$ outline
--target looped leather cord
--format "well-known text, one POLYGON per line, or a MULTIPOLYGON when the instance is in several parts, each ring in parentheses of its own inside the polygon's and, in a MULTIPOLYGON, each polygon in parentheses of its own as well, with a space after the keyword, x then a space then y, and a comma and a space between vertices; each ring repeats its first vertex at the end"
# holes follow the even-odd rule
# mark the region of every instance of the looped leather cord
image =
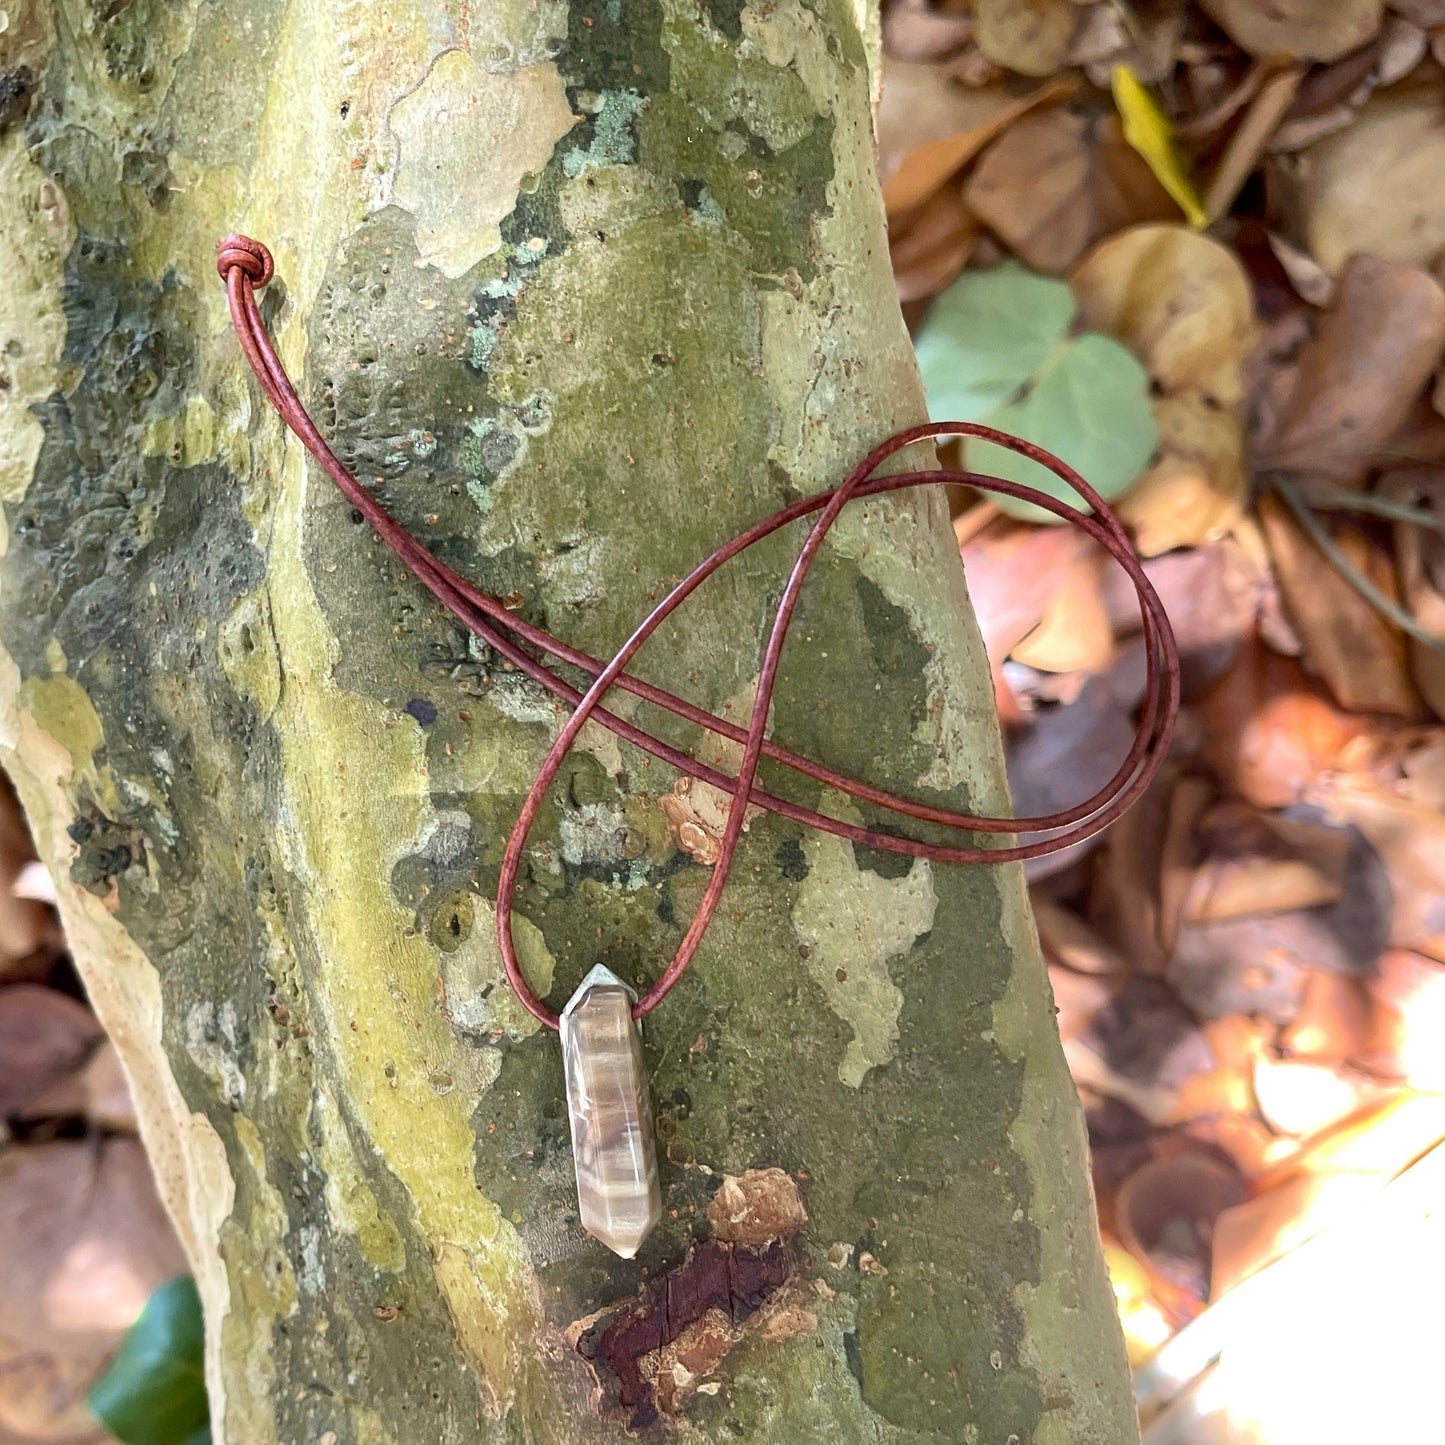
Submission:
POLYGON ((1031 443, 976 423, 932 423, 904 430, 875 447, 835 489, 797 500, 719 547, 666 595, 606 665, 527 622, 435 558, 376 501, 334 455, 297 397, 265 330, 253 293, 273 276, 273 259, 264 244, 233 234, 218 246, 218 269, 227 289, 232 319, 245 355, 268 399, 346 497, 441 604, 496 653, 573 709, 532 784, 505 850, 497 899, 498 937, 507 976, 523 1005, 542 1023, 556 1030, 559 1017, 536 995, 522 974, 511 933, 512 900, 527 836, 568 750, 589 718, 673 767, 734 797, 709 885, 685 937, 664 973, 633 1007, 637 1018, 657 1007, 691 962, 713 916, 746 823, 746 803, 866 846, 946 863, 999 863, 1044 856, 1094 836, 1124 813, 1157 776, 1173 732, 1179 704, 1179 665, 1175 640, 1162 605, 1120 523, 1093 488, 1068 465, 1031 443), (996 818, 943 810, 849 778, 766 739, 767 716, 788 628, 807 573, 837 515, 850 501, 918 487, 953 483, 1026 500, 1079 528, 1101 545, 1128 574, 1140 601, 1147 675, 1138 728, 1128 753, 1110 781, 1082 803, 1056 813, 1028 818, 996 818), (627 665, 655 630, 699 585, 732 558, 789 523, 818 513, 792 569, 764 649, 751 717, 745 730, 628 673, 627 665), (841 821, 769 793, 756 782, 763 757, 850 796, 906 818, 973 832, 1052 835, 998 847, 933 844, 841 821), (1028 486, 963 470, 911 471, 875 476, 883 462, 914 443, 955 435, 983 439, 1030 458, 1064 481, 1092 509, 1088 512, 1028 486), (604 697, 615 686, 744 747, 735 778, 706 766, 603 707, 604 697), (595 679, 584 693, 563 680, 526 647, 567 664, 595 679))

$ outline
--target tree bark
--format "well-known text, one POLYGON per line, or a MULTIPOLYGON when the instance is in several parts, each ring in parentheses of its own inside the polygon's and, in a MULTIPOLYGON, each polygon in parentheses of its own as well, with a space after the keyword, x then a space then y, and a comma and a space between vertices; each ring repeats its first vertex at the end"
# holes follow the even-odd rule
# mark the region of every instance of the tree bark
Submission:
MULTIPOLYGON (((871 443, 924 415, 910 347, 893 297, 872 150, 867 43, 844 0, 369 3, 23 4, 0 39, 0 486, 7 528, 0 607, 0 744, 53 873, 77 963, 134 1082, 146 1140, 205 1299, 216 1439, 227 1442, 610 1441, 671 1410, 701 1439, 1118 1443, 1135 1432, 1123 1356, 1092 1218, 1081 1128, 1017 867, 951 869, 869 852, 759 816, 697 963, 644 1030, 662 1150, 665 1220, 635 1263, 613 1259, 577 1229, 558 1047, 508 993, 492 931, 499 856, 522 795, 561 718, 552 701, 470 641, 356 520, 259 397, 228 325, 213 243, 234 228, 268 241, 278 265, 262 303, 287 366, 343 458, 443 558, 568 641, 608 656, 664 587, 720 542, 793 497, 835 483, 871 443), (618 1308, 663 1272, 701 1289, 684 1260, 724 1176, 786 1170, 808 1217, 783 1250, 788 1275, 708 1316, 664 1357, 646 1409, 619 1404, 618 1376, 579 1323, 618 1308)), ((856 775, 963 807, 1006 806, 989 680, 940 497, 851 507, 809 578, 773 713, 773 736, 856 775)), ((640 982, 669 958, 706 881, 659 806, 675 779, 592 728, 556 787, 517 896, 524 960, 556 1004, 597 960, 640 982)), ((743 707, 800 530, 734 561, 642 655, 643 673, 715 709, 743 707)), ((769 784, 833 810, 849 804, 784 778, 769 784)), ((718 827, 719 801, 692 790, 698 828, 718 827)), ((646 724, 695 749, 696 731, 646 714, 646 724)))

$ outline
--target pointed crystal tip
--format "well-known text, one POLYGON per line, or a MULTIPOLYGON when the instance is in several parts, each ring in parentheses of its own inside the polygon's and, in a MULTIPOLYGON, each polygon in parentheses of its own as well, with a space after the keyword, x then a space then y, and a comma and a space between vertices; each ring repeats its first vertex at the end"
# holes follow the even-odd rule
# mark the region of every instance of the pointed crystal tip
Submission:
POLYGON ((659 1196, 645 1213, 622 1218, 604 1217, 590 1217, 586 1207, 582 1212, 582 1223, 587 1232, 623 1259, 632 1259, 661 1218, 661 1205, 659 1196))
POLYGON ((632 1258, 661 1217, 661 1197, 639 1029, 631 1017, 632 994, 618 978, 599 968, 585 979, 562 1014, 561 1037, 582 1227, 623 1258, 632 1258))

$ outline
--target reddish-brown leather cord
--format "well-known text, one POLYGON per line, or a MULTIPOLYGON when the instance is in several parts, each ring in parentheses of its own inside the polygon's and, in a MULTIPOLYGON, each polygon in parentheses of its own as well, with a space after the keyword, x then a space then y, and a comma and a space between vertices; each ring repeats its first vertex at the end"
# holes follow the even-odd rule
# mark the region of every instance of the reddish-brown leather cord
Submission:
MULTIPOLYGON (((932 423, 904 430, 875 447, 836 489, 793 502, 718 548, 663 599, 607 664, 551 637, 440 562, 398 523, 337 459, 302 406, 270 342, 253 294, 274 274, 268 248, 245 236, 231 235, 218 246, 218 270, 227 288, 232 321, 247 359, 268 399, 346 497, 439 602, 499 655, 574 709, 532 783, 505 851, 497 897, 498 938, 508 979, 528 1012, 555 1030, 559 1017, 534 993, 521 971, 511 932, 512 900, 525 844, 547 790, 583 725, 592 717, 629 742, 699 780, 783 817, 871 847, 942 862, 998 863, 1042 856, 1092 837, 1115 820, 1144 792, 1160 768, 1173 732, 1179 701, 1179 665, 1175 641, 1165 611, 1120 523, 1096 492, 1068 465, 1033 444, 976 423, 932 423), (1019 819, 962 814, 910 800, 845 776, 765 739, 766 721, 788 627, 805 577, 830 528, 847 502, 910 488, 955 483, 1027 500, 1080 528, 1106 549, 1125 570, 1139 595, 1146 660, 1146 684, 1135 741, 1111 780, 1084 802, 1055 814, 1019 819), (745 730, 626 672, 627 664, 660 624, 707 578, 727 561, 785 525, 816 512, 817 516, 792 569, 763 652, 752 714, 745 730), (822 784, 907 818, 987 834, 1049 832, 1050 837, 998 847, 933 844, 841 821, 771 794, 757 785, 757 769, 765 756, 822 784), (1031 487, 962 470, 910 471, 875 477, 881 463, 914 443, 951 435, 985 439, 1038 462, 1070 486, 1092 510, 1091 514, 1031 487), (677 750, 601 706, 614 685, 744 747, 737 775, 731 778, 677 750), (523 648, 525 643, 595 679, 584 694, 523 648)), ((636 1018, 650 1011, 670 991, 690 963, 716 910, 745 823, 747 808, 732 806, 704 897, 670 965, 633 1008, 636 1018)))

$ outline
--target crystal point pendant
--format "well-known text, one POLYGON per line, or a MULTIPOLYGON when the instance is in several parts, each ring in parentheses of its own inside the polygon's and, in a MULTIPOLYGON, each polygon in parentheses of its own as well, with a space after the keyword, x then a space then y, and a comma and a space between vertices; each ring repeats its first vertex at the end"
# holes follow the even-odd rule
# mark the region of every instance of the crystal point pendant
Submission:
POLYGON ((587 1231, 623 1258, 631 1258, 661 1217, 661 1198, 639 1026, 630 1016, 635 995, 615 974, 600 964, 587 975, 561 1014, 560 1029, 581 1221, 587 1231))

